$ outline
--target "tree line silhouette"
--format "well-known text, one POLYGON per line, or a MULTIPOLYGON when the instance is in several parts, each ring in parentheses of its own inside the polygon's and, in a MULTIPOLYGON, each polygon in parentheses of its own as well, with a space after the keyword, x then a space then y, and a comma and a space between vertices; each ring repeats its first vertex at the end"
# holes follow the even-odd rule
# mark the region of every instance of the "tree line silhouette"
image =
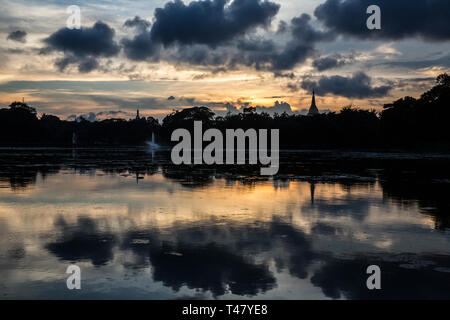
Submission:
POLYGON ((450 117, 450 75, 442 74, 437 77, 435 86, 416 99, 412 97, 404 97, 390 104, 386 104, 381 112, 359 109, 351 106, 345 107, 338 112, 332 112, 313 116, 278 114, 271 116, 266 113, 257 113, 255 107, 246 107, 241 113, 216 116, 208 107, 194 107, 172 112, 163 119, 161 123, 153 117, 145 117, 128 120, 117 118, 91 122, 81 118, 75 121, 62 120, 55 116, 44 114, 39 118, 35 109, 22 102, 13 102, 6 108, 0 109, 0 146, 51 146, 140 145, 151 139, 154 132, 159 144, 171 144, 170 138, 172 131, 178 128, 193 130, 193 121, 202 121, 204 130, 213 127, 222 130, 240 128, 255 128, 280 129, 280 147, 285 148, 421 148, 432 148, 450 150, 450 130, 448 130, 450 117))

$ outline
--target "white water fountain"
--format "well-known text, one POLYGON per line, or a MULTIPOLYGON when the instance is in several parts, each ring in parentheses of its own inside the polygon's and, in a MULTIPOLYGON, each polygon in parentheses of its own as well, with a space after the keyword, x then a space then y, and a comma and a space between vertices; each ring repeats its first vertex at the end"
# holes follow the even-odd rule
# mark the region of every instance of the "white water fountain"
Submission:
POLYGON ((161 147, 155 142, 155 134, 156 133, 152 132, 152 139, 151 141, 147 141, 146 143, 148 146, 151 152, 152 158, 152 163, 155 156, 155 151, 161 147))
POLYGON ((152 140, 146 142, 148 146, 149 146, 151 150, 159 149, 160 147, 155 141, 155 134, 156 133, 152 132, 152 140))

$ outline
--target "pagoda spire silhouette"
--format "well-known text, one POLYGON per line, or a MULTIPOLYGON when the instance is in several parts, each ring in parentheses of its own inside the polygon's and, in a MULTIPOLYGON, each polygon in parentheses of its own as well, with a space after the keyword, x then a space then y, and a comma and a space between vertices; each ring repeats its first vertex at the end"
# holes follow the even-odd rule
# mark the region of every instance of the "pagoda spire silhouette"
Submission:
POLYGON ((310 107, 307 115, 310 116, 316 115, 319 114, 319 111, 316 105, 315 98, 315 93, 313 89, 313 92, 311 105, 310 107))

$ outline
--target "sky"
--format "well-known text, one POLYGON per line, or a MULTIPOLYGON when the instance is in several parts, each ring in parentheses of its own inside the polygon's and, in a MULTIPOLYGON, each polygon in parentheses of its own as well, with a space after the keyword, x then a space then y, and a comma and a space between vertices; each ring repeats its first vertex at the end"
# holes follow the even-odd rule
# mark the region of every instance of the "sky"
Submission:
POLYGON ((43 0, 0 0, 0 107, 6 107, 13 101, 23 99, 41 113, 53 114, 67 120, 79 115, 88 115, 91 120, 113 117, 132 118, 139 108, 141 115, 161 118, 174 110, 194 106, 208 106, 219 115, 238 111, 249 105, 257 107, 257 111, 303 113, 310 107, 312 90, 316 91, 316 101, 320 110, 338 111, 346 105, 381 110, 384 104, 408 95, 416 97, 433 86, 436 76, 450 70, 450 1, 446 0, 190 0, 97 0, 93 1, 43 0), (379 5, 381 12, 381 30, 367 29, 367 6, 379 5), (81 29, 67 29, 67 21, 71 14, 67 9, 71 4, 80 7, 81 29))

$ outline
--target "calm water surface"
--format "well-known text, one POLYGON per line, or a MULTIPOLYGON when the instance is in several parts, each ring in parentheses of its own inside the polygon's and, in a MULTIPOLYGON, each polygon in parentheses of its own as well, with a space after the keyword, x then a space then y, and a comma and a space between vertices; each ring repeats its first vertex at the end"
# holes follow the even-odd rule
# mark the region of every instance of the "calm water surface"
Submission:
POLYGON ((81 298, 164 299, 185 298, 250 299, 287 299, 450 298, 450 190, 449 157, 436 155, 327 152, 288 152, 282 155, 280 174, 274 178, 262 178, 254 168, 232 167, 172 167, 166 156, 139 149, 46 150, 0 149, 0 298, 76 299, 81 298), (374 292, 366 289, 366 267, 372 264, 380 265, 382 272, 382 290, 374 292), (82 290, 66 289, 66 267, 74 263, 82 268, 82 290))

